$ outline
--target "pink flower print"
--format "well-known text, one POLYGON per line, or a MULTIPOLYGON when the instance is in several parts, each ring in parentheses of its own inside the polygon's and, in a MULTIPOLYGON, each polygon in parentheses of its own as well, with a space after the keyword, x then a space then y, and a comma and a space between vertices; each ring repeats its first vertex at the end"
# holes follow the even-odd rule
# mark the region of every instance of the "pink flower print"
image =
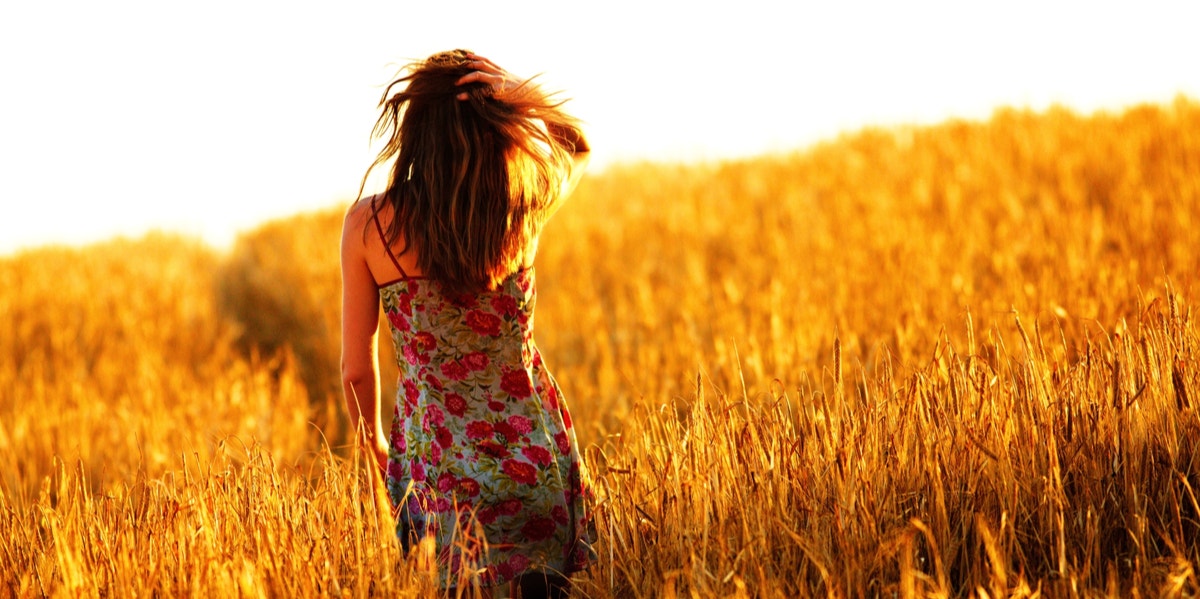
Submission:
POLYGON ((476 351, 463 356, 462 361, 468 370, 473 371, 480 371, 486 369, 490 363, 490 358, 485 352, 476 351))
POLYGON ((541 466, 545 466, 550 464, 552 457, 549 451, 541 446, 532 445, 524 447, 521 451, 523 455, 533 463, 541 466))
POLYGON ((415 365, 421 364, 421 360, 414 348, 412 343, 403 345, 402 351, 406 364, 415 365))
POLYGON ((402 479, 405 475, 404 467, 399 461, 389 460, 388 465, 388 478, 398 480, 402 479))
POLYGON ((496 504, 496 511, 505 516, 513 516, 519 514, 523 508, 523 505, 521 501, 517 499, 509 499, 496 504))
POLYGON ((467 405, 466 401, 461 395, 452 392, 446 394, 444 398, 444 402, 447 410, 453 415, 460 418, 464 416, 467 405))
POLYGON ((530 560, 525 554, 515 553, 509 558, 508 563, 514 574, 522 573, 527 569, 530 563, 530 560))
POLYGON ((401 311, 408 316, 412 316, 412 309, 414 294, 407 292, 402 292, 398 294, 397 301, 397 309, 401 311))
POLYGON ((444 449, 448 449, 453 443, 453 436, 451 432, 448 428, 442 426, 435 429, 436 440, 437 444, 444 449))
POLYGON ((426 474, 424 464, 418 460, 415 459, 411 461, 411 466, 412 480, 416 482, 424 482, 426 479, 426 474))
POLYGON ((549 518, 538 516, 527 521, 521 530, 522 534, 527 542, 536 542, 544 540, 553 535, 557 527, 554 521, 549 518))
POLYGON ((469 374, 465 366, 457 361, 452 361, 441 364, 441 371, 446 378, 457 381, 464 380, 469 374))
POLYGON ((511 456, 511 452, 503 445, 491 439, 487 439, 476 443, 477 449, 484 454, 496 459, 504 459, 511 456))
POLYGON ((522 370, 512 370, 503 374, 500 385, 501 389, 516 398, 528 398, 532 393, 532 386, 528 371, 522 370))
POLYGON ((572 422, 570 414, 568 410, 564 408, 560 410, 564 425, 565 430, 570 430, 572 427, 572 422))
POLYGON ((549 410, 553 411, 559 409, 559 403, 558 392, 554 386, 548 387, 544 396, 549 410))
POLYGON ((569 455, 571 449, 569 439, 565 432, 560 432, 554 435, 554 439, 559 451, 563 455, 569 455))
POLYGON ((499 314, 510 317, 514 315, 518 312, 518 307, 515 298, 509 295, 497 295, 492 298, 491 303, 492 308, 499 314))
POLYGON ((508 424, 518 433, 522 435, 526 435, 533 431, 533 421, 524 416, 518 415, 512 415, 507 420, 508 424))
POLYGON ((443 425, 445 420, 445 415, 441 408, 435 404, 431 404, 426 407, 426 411, 424 417, 425 423, 437 427, 443 425))
POLYGON ((562 525, 568 524, 568 516, 566 511, 562 505, 555 505, 552 510, 551 515, 556 522, 562 525))
POLYGON ((489 506, 481 509, 476 514, 476 518, 480 524, 487 525, 493 524, 499 514, 495 508, 489 506))
POLYGON ((494 432, 492 425, 486 421, 478 420, 468 423, 466 429, 466 433, 469 439, 484 439, 492 436, 494 432))
POLYGON ((510 444, 515 443, 520 440, 520 436, 514 428, 507 421, 502 421, 495 424, 494 427, 495 432, 500 433, 504 438, 506 442, 510 444))
POLYGON ((536 485, 537 481, 537 473, 536 469, 533 465, 513 459, 509 459, 502 462, 501 467, 504 473, 517 482, 530 486, 536 485))
MULTIPOLYGON (((405 452, 407 448, 406 445, 406 439, 402 432, 398 428, 390 435, 390 442, 391 446, 396 452, 401 453, 405 452)), ((401 420, 397 418, 396 421, 401 420)))
POLYGON ((501 402, 495 400, 490 400, 487 405, 490 411, 496 412, 503 412, 505 409, 505 404, 501 402))
POLYGON ((437 345, 435 336, 428 332, 423 331, 416 334, 411 340, 403 349, 406 361, 411 364, 416 365, 424 365, 430 363, 430 357, 429 352, 435 349, 437 345))
POLYGON ((437 377, 434 373, 430 372, 426 373, 425 381, 429 384, 430 388, 435 389, 441 391, 444 387, 441 379, 437 377))
POLYGON ((503 562, 488 567, 485 577, 489 577, 493 580, 497 580, 510 579, 514 577, 516 573, 508 562, 503 562))
POLYGON ((444 472, 437 478, 437 490, 443 493, 447 493, 457 485, 457 477, 453 474, 449 472, 444 472))
POLYGON ((405 380, 403 383, 406 403, 413 406, 417 405, 420 393, 419 390, 413 381, 409 380, 405 380))
POLYGON ((497 316, 480 310, 471 310, 466 315, 464 320, 469 327, 478 334, 482 336, 494 337, 499 336, 500 332, 501 319, 497 316))
POLYGON ((451 502, 448 498, 444 497, 439 497, 434 500, 434 511, 438 513, 444 513, 451 510, 452 506, 451 502))
POLYGON ((437 346, 437 341, 433 334, 426 331, 420 331, 413 338, 413 344, 418 351, 425 352, 433 351, 437 346))
POLYGON ((434 462, 440 462, 442 458, 442 450, 441 446, 435 443, 430 445, 430 459, 434 462))
POLYGON ((409 321, 404 315, 397 311, 390 311, 386 314, 390 324, 397 330, 403 332, 409 332, 411 328, 409 321))
POLYGON ((474 479, 467 477, 461 477, 457 483, 457 493, 464 497, 474 497, 478 495, 480 491, 480 484, 474 479))

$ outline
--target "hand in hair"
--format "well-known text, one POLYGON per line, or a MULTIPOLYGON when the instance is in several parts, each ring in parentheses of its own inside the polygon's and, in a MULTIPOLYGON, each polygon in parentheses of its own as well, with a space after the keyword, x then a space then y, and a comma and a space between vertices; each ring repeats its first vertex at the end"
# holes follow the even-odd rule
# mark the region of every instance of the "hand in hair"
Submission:
MULTIPOLYGON (((472 60, 466 64, 475 70, 456 81, 456 85, 462 85, 479 82, 485 83, 491 86, 493 95, 501 95, 522 85, 522 79, 509 73, 485 57, 474 54, 469 54, 466 56, 472 60)), ((467 100, 469 95, 465 92, 456 95, 458 100, 467 100)))

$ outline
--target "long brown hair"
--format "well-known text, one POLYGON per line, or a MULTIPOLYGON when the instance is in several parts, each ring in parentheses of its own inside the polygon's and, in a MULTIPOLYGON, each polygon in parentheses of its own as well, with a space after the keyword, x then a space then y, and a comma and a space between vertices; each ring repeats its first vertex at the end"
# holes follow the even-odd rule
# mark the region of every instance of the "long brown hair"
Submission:
MULTIPOLYGON (((557 200, 572 164, 570 147, 547 132, 577 125, 576 120, 560 110, 562 104, 529 80, 498 97, 491 86, 479 82, 458 86, 456 81, 472 71, 468 50, 452 50, 409 65, 385 90, 372 136, 388 140, 363 179, 363 186, 372 169, 394 160, 383 197, 394 211, 385 235, 389 248, 399 239, 404 240, 400 255, 414 249, 423 274, 440 282, 448 292, 462 293, 494 288, 520 266, 557 200), (461 92, 469 94, 465 101, 455 98, 461 92)), ((371 218, 378 218, 380 207, 376 202, 371 218)))

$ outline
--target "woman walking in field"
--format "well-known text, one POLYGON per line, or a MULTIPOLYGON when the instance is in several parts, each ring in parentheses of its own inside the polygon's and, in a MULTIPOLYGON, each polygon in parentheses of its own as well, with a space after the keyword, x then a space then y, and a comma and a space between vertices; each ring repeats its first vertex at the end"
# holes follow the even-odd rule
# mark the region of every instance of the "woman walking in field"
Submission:
POLYGON ((384 473, 397 518, 397 533, 406 550, 427 534, 436 540, 442 588, 473 586, 506 588, 525 597, 567 595, 570 574, 585 568, 592 555, 584 471, 567 408, 534 343, 532 333, 535 296, 533 263, 541 228, 579 178, 590 151, 576 120, 530 81, 517 79, 484 57, 458 50, 437 54, 412 66, 386 89, 375 134, 388 140, 372 168, 393 161, 386 191, 357 201, 345 218, 341 251, 343 286, 343 385, 351 418, 384 473), (383 434, 376 341, 380 304, 388 321, 399 364, 401 384, 390 434, 383 434))

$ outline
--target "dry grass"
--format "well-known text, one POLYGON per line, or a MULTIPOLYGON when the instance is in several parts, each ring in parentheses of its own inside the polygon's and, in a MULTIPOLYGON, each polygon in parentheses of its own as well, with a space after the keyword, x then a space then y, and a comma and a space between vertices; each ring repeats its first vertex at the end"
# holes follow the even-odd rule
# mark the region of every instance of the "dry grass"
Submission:
MULTIPOLYGON (((570 400, 600 495, 601 561, 579 582, 581 596, 1069 596, 1196 595, 1200 529, 1200 336, 1191 304, 1200 255, 1200 107, 1182 99, 1171 105, 1082 117, 1060 109, 1041 114, 1002 110, 989 122, 857 133, 793 155, 707 165, 630 165, 592 176, 548 229, 539 258, 538 340, 570 400)), ((433 573, 426 553, 400 557, 383 511, 328 417, 336 351, 336 211, 277 222, 245 236, 229 257, 171 236, 25 253, 0 261, 0 460, 14 466, 0 473, 0 585, 13 595, 429 595, 433 573)))

